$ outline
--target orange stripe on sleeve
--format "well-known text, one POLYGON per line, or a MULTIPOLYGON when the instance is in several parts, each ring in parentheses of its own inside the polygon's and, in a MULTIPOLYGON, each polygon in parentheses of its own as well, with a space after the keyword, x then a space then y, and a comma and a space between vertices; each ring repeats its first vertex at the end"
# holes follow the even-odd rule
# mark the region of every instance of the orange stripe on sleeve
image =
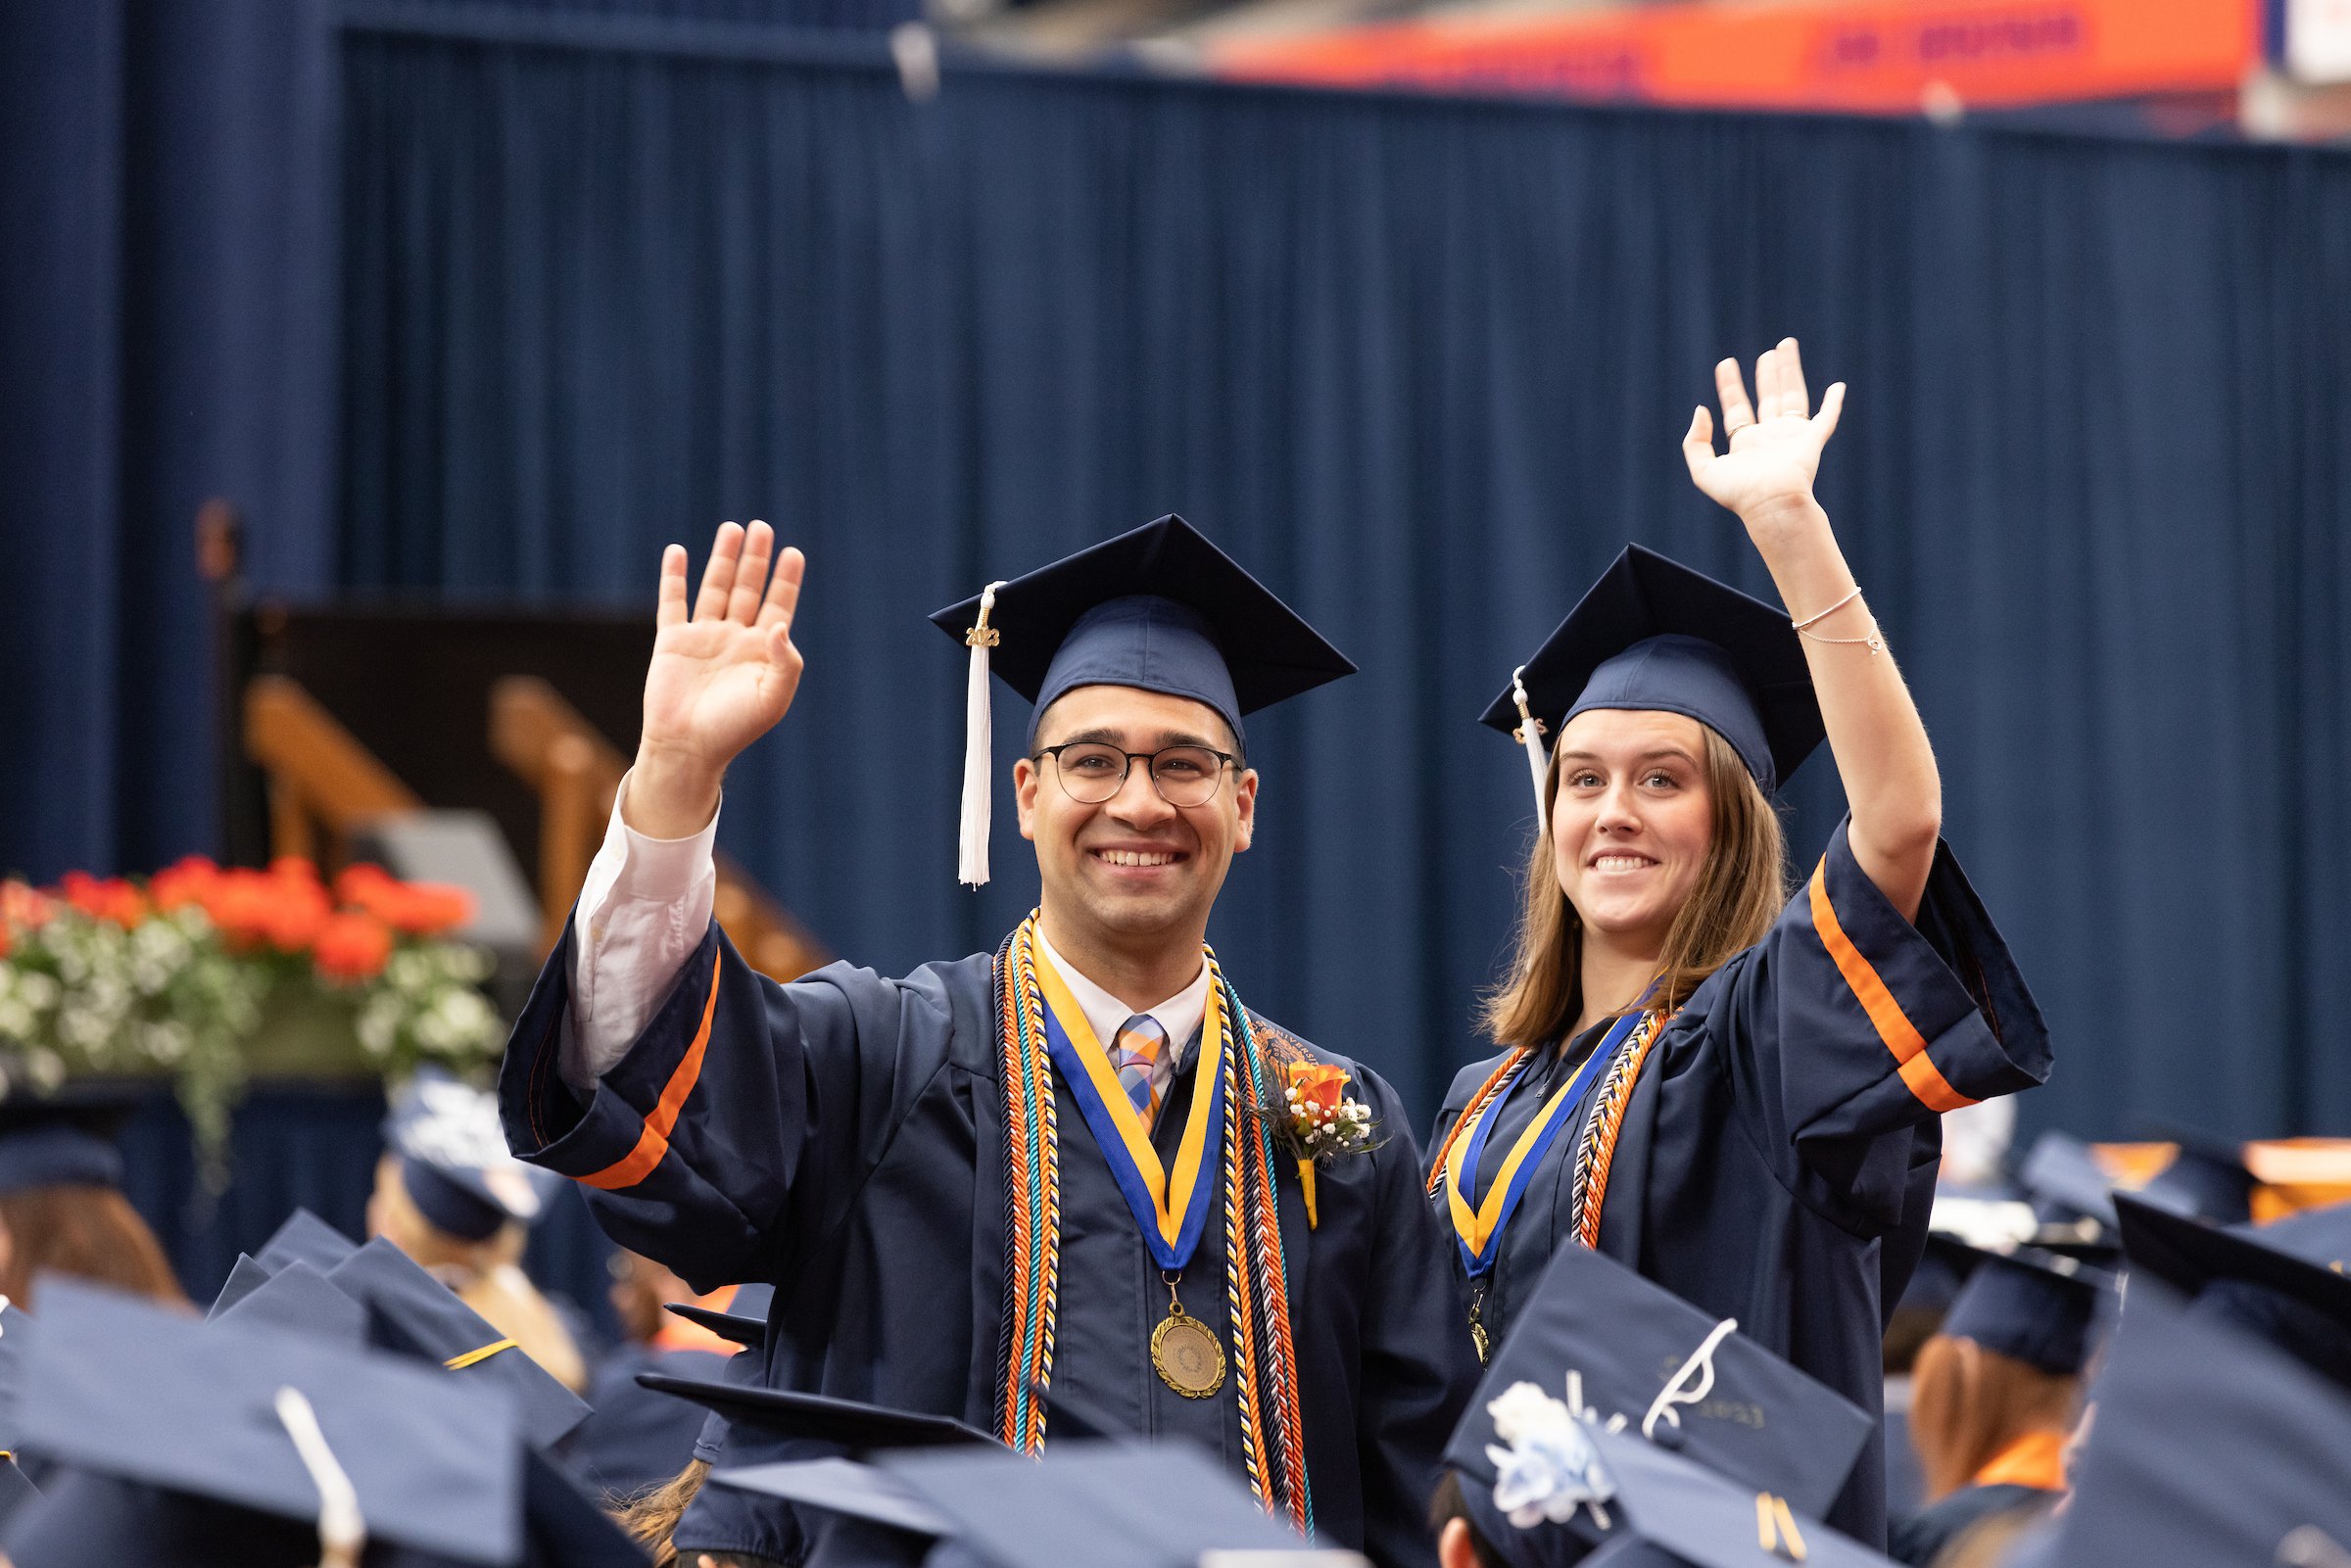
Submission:
POLYGON ((1901 1079, 1917 1099, 1938 1113, 1958 1110, 1977 1103, 1954 1090, 1932 1061, 1925 1040, 1874 968, 1844 931, 1826 891, 1824 857, 1809 882, 1810 911, 1816 933, 1896 1063, 1901 1079))
POLYGON ((714 960, 710 990, 698 1027, 677 1068, 673 1070, 652 1112, 647 1117, 635 1146, 621 1160, 598 1171, 575 1178, 586 1184, 605 1191, 631 1186, 649 1176, 669 1149, 668 1138, 685 1102, 697 1081, 712 1027, 723 951, 714 960))

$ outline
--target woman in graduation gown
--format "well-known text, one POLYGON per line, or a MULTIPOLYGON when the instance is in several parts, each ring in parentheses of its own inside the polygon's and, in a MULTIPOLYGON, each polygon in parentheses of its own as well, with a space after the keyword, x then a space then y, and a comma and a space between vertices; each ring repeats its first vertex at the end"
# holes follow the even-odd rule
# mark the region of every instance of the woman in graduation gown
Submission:
MULTIPOLYGON (((1845 394, 1833 386, 1814 415, 1793 339, 1758 359, 1754 407, 1734 360, 1716 367, 1729 452, 1716 452, 1708 410, 1695 412, 1683 448, 1698 489, 1741 517, 1786 606, 1773 607, 1635 546, 1618 558, 1485 717, 1528 743, 1542 827, 1530 860, 1515 967, 1486 1012, 1503 1053, 1461 1071, 1433 1130, 1429 1195, 1453 1228, 1480 1347, 1506 1330, 1557 1247, 1590 1244, 1715 1313, 1873 1412, 1881 1409, 1882 1305, 1896 1299, 1923 1247, 1940 1149, 1938 1114, 2040 1082, 2051 1061, 2042 1021, 2000 938, 1940 837, 1940 784, 1924 727, 1811 487, 1845 394), (1826 733, 1851 809, 1808 878, 1789 896, 1782 830, 1770 794, 1826 733)), ((1883 1463, 1873 1445, 1829 1521, 1870 1543, 1884 1542, 1883 1463)))

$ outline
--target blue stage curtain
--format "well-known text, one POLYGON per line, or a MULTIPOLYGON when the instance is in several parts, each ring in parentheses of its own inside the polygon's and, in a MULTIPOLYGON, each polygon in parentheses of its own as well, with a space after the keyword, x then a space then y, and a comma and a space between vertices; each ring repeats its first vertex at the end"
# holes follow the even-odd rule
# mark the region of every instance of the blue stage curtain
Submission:
MULTIPOLYGON (((1263 829, 1221 902, 1214 936, 1242 992, 1300 1030, 1392 1073, 1422 1115, 1476 1042, 1471 1004, 1503 954, 1531 818, 1522 761, 1473 717, 1624 541, 1636 539, 1769 594, 1738 524, 1692 492, 1676 445, 1717 356, 1800 335, 1813 387, 1853 386, 1821 493, 1939 742, 1950 834, 2052 1015, 2063 1061, 2027 1119, 2122 1134, 2160 1113, 2231 1131, 2351 1128, 2351 1059, 2332 1047, 2344 1010, 2351 854, 2337 801, 2351 765, 2345 695, 2351 523, 2351 159, 2313 151, 2139 145, 1911 125, 1451 102, 951 70, 936 102, 910 103, 883 57, 613 47, 579 31, 466 38, 383 27, 348 39, 341 567, 352 588, 647 603, 663 540, 702 546, 718 519, 766 516, 810 553, 799 705, 733 774, 721 838, 842 953, 889 971, 992 943, 1034 898, 1034 869, 999 806, 995 883, 974 897, 952 876, 963 655, 923 614, 1112 531, 1176 509, 1206 528, 1355 655, 1366 674, 1252 723, 1263 829)), ((1794 841, 1807 867, 1840 807, 1826 753, 1799 776, 1794 841)), ((1026 717, 1004 712, 996 733, 1007 767, 1026 717)))

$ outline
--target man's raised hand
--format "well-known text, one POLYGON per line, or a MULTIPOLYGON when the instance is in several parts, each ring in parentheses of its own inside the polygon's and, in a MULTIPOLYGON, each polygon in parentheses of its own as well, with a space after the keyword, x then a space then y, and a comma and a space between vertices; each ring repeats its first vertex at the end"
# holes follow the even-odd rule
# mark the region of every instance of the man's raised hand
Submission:
POLYGON ((1703 404, 1697 407, 1682 446, 1692 479, 1701 491, 1752 525, 1767 521, 1782 508, 1809 506, 1821 452, 1840 419, 1846 389, 1842 382, 1829 387, 1818 413, 1812 415, 1796 340, 1788 337, 1756 361, 1756 406, 1751 406, 1737 360, 1725 359, 1714 368, 1729 451, 1719 454, 1713 450, 1713 418, 1703 404))
POLYGON ((765 522, 753 521, 747 531, 731 522, 720 526, 691 614, 687 602, 687 550, 674 543, 663 551, 654 646, 646 682, 642 740, 622 813, 629 827, 651 837, 683 837, 700 831, 716 808, 720 779, 729 763, 783 717, 792 699, 802 672, 802 658, 790 637, 805 565, 799 549, 788 547, 775 556, 775 533, 765 522))

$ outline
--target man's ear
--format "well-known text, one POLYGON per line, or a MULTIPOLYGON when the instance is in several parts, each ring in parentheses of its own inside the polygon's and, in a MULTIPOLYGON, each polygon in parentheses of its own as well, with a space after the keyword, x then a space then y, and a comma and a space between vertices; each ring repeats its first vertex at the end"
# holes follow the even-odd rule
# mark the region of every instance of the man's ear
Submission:
POLYGON ((1235 853, 1245 852, 1251 845, 1254 835, 1254 809, 1259 781, 1259 776, 1254 769, 1242 771, 1236 781, 1235 795, 1238 829, 1234 848, 1235 853))
POLYGON ((1013 774, 1019 830, 1022 837, 1034 841, 1033 826, 1034 809, 1041 774, 1032 759, 1024 757, 1015 762, 1013 774))

